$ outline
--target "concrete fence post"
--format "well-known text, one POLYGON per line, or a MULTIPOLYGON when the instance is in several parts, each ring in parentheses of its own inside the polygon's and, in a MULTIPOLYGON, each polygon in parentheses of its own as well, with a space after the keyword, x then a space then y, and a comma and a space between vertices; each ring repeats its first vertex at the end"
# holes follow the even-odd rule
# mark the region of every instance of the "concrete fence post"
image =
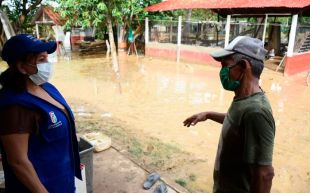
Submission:
POLYGON ((181 45, 182 29, 182 16, 179 16, 178 25, 178 32, 177 47, 177 61, 179 64, 180 58, 181 45))
POLYGON ((149 43, 149 21, 148 17, 146 17, 145 22, 145 44, 149 43))
POLYGON ((228 46, 229 42, 230 31, 230 27, 231 15, 227 15, 227 17, 225 29, 225 43, 224 47, 228 46))
POLYGON ((297 28, 298 18, 298 14, 294 14, 296 15, 293 15, 292 20, 291 28, 289 36, 289 40, 288 44, 287 55, 289 57, 293 56, 295 41, 297 28))

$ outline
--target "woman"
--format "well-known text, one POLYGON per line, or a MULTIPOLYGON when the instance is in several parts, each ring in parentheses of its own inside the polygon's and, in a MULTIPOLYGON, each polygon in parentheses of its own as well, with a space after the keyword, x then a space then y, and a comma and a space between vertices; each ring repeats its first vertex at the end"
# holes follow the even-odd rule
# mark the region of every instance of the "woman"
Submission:
POLYGON ((52 65, 48 61, 48 54, 53 53, 56 49, 56 42, 51 42, 45 43, 27 34, 20 34, 9 39, 5 44, 3 48, 2 55, 3 60, 8 63, 9 68, 0 75, 0 83, 2 87, 0 93, 0 134, 2 157, 5 179, 5 183, 6 193, 75 193, 74 176, 81 178, 79 153, 73 114, 65 100, 56 88, 48 82, 51 76, 52 65))

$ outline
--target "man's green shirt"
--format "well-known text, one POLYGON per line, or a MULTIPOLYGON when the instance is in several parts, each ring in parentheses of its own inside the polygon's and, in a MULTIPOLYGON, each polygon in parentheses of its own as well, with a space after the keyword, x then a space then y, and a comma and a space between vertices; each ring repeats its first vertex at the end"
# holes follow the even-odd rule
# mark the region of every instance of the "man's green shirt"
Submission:
POLYGON ((251 177, 250 170, 250 164, 265 165, 272 165, 272 159, 275 131, 275 125, 271 107, 267 98, 264 93, 256 93, 248 97, 235 99, 232 103, 224 120, 221 134, 218 149, 214 172, 214 185, 213 189, 214 193, 248 193, 250 190, 251 177))

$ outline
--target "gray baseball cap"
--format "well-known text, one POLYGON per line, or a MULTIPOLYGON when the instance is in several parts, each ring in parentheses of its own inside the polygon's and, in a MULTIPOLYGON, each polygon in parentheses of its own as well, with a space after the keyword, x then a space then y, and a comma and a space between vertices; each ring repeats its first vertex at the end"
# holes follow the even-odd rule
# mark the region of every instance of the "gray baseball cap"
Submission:
POLYGON ((215 60, 220 61, 224 58, 235 53, 239 53, 264 62, 267 51, 266 49, 265 49, 262 41, 258 39, 245 36, 238 36, 231 42, 230 42, 228 46, 223 49, 219 51, 212 52, 211 55, 215 60))

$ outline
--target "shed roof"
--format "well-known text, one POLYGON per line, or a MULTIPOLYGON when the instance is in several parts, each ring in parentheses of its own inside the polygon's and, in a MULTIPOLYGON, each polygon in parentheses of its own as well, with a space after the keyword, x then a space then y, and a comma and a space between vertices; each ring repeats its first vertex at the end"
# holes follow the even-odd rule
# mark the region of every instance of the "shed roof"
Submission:
POLYGON ((65 23, 64 21, 58 13, 54 11, 54 9, 48 6, 42 5, 37 12, 32 20, 32 23, 35 24, 37 22, 48 23, 52 23, 58 25, 63 25, 65 23), (42 16, 45 15, 44 17, 42 16))
POLYGON ((145 10, 151 12, 160 11, 164 11, 182 9, 196 9, 194 8, 210 9, 222 15, 233 14, 249 14, 253 13, 257 14, 276 13, 297 13, 306 8, 310 6, 310 0, 167 0, 160 3, 155 4, 145 8, 145 10))

